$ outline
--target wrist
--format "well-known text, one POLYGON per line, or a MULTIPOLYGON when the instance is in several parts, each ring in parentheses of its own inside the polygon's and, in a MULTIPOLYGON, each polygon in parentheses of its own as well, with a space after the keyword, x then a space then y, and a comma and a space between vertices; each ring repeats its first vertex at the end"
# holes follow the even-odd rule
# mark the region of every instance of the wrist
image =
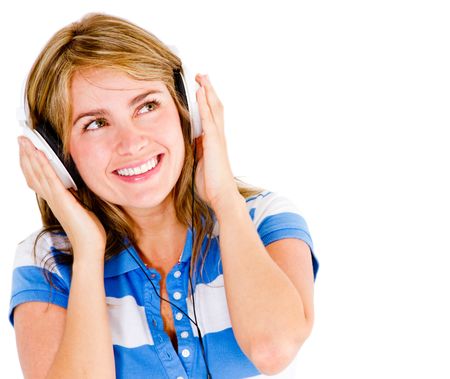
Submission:
POLYGON ((100 246, 99 247, 89 246, 85 247, 85 245, 73 245, 72 247, 74 262, 81 265, 104 264, 105 252, 105 248, 100 246))
POLYGON ((244 198, 237 189, 229 193, 225 196, 215 202, 212 207, 219 223, 223 220, 229 218, 229 217, 234 218, 243 212, 247 214, 246 202, 244 198))
POLYGON ((84 260, 77 260, 75 259, 72 266, 72 278, 78 277, 78 279, 98 281, 97 280, 104 277, 104 262, 84 260))

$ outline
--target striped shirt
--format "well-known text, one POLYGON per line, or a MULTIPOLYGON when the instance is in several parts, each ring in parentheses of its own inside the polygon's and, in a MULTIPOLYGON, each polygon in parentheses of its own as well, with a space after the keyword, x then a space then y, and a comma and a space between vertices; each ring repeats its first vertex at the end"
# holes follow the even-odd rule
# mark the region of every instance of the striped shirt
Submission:
MULTIPOLYGON (((179 349, 175 350, 169 337, 166 333, 160 311, 160 300, 156 292, 160 293, 161 275, 154 269, 146 267, 132 246, 105 262, 104 283, 113 343, 117 378, 137 379, 144 378, 165 378, 169 379, 206 378, 206 367, 196 328, 186 315, 194 320, 192 297, 188 293, 189 271, 192 243, 192 235, 189 228, 180 260, 166 276, 166 287, 171 306, 179 349)), ((226 301, 222 265, 218 241, 219 229, 216 223, 202 272, 194 280, 194 297, 196 318, 202 335, 206 359, 213 379, 248 378, 264 378, 240 349, 234 336, 226 301)), ((13 312, 15 307, 21 303, 33 301, 49 302, 67 308, 71 277, 71 266, 58 264, 47 267, 45 260, 67 242, 66 237, 49 232, 38 240, 35 257, 33 248, 37 232, 18 245, 16 254, 10 308, 10 321, 14 325, 13 312), (46 269, 57 289, 51 287, 43 274, 46 269)), ((290 201, 272 192, 265 191, 258 195, 247 199, 246 203, 249 214, 264 245, 285 238, 296 238, 305 241, 313 253, 313 244, 305 221, 290 201)), ((319 263, 312 254, 314 277, 317 273, 319 263)), ((277 377, 289 378, 289 368, 277 377)))

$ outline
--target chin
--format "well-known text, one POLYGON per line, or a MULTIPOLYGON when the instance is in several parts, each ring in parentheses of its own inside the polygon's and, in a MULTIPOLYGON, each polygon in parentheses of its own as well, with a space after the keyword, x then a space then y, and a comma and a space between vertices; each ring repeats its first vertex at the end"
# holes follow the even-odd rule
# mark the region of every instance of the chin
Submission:
POLYGON ((141 197, 135 197, 129 201, 124 202, 121 204, 116 204, 121 206, 125 211, 130 210, 148 210, 156 208, 165 205, 169 205, 172 199, 172 189, 167 193, 160 193, 151 195, 147 193, 141 197))
POLYGON ((92 180, 92 186, 86 183, 90 189, 105 201, 120 207, 127 211, 127 209, 134 210, 146 210, 170 204, 173 197, 173 189, 177 181, 177 176, 173 175, 171 179, 167 178, 154 181, 145 180, 126 183, 117 182, 116 177, 115 180, 100 178, 92 180))

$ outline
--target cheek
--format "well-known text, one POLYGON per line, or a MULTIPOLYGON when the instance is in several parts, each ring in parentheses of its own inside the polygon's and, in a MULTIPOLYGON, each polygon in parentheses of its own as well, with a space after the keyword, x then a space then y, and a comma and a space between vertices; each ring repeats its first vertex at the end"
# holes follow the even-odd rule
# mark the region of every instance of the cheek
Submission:
POLYGON ((89 185, 99 174, 104 173, 107 166, 108 158, 103 148, 97 144, 94 146, 91 144, 82 143, 78 142, 71 144, 71 150, 70 148, 71 155, 80 174, 83 180, 89 185))
POLYGON ((183 135, 181 128, 181 126, 178 121, 178 127, 173 131, 171 136, 172 144, 172 148, 176 155, 178 165, 177 166, 180 171, 184 163, 185 155, 185 149, 183 135))
POLYGON ((181 165, 183 164, 185 153, 184 140, 180 121, 178 117, 178 113, 175 112, 169 115, 171 116, 163 118, 161 124, 165 126, 161 129, 165 132, 161 136, 162 138, 161 143, 165 145, 176 157, 179 160, 181 160, 181 165))

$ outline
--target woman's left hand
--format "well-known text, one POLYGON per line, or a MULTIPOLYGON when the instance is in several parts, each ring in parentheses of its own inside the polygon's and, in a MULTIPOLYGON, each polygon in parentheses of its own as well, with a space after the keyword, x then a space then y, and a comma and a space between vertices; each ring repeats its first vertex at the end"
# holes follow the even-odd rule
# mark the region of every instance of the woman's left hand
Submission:
POLYGON ((232 172, 228 157, 224 129, 224 117, 223 106, 216 94, 207 76, 205 75, 197 75, 195 80, 199 83, 200 87, 197 91, 197 99, 203 132, 201 136, 196 139, 198 163, 196 173, 195 183, 200 196, 214 211, 227 199, 231 196, 239 193, 232 172))

